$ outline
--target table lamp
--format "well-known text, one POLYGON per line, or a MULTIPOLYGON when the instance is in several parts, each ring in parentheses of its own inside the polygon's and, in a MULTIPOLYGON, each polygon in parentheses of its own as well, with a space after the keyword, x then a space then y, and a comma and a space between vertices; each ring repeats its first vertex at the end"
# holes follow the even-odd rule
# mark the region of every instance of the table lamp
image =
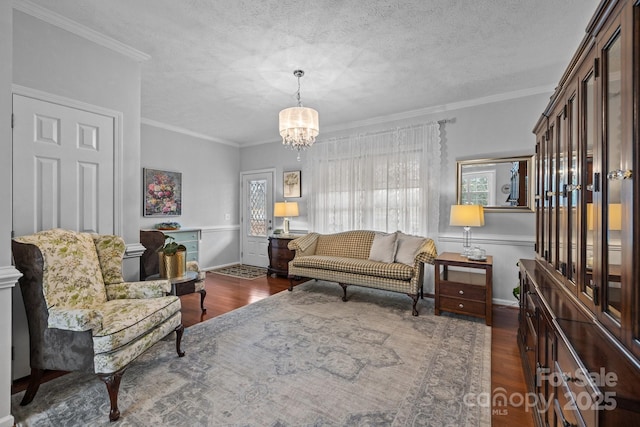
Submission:
POLYGON ((484 226, 484 208, 480 205, 452 205, 450 213, 450 226, 463 226, 463 251, 460 256, 468 257, 471 252, 471 234, 470 227, 479 227, 484 226))
POLYGON ((274 205, 274 217, 283 217, 283 226, 284 234, 289 234, 289 217, 294 217, 299 216, 299 210, 297 202, 288 202, 276 202, 274 205))

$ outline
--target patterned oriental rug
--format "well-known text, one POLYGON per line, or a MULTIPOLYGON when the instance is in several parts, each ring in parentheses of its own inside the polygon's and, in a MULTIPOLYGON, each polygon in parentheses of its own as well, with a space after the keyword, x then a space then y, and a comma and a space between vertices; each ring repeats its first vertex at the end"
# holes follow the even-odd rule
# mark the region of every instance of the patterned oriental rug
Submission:
POLYGON ((236 265, 229 266, 213 270, 211 272, 228 276, 251 280, 261 277, 265 276, 267 272, 266 268, 247 265, 236 264, 236 265))
POLYGON ((480 320, 445 315, 434 317, 432 300, 419 301, 420 317, 411 316, 411 300, 405 295, 354 287, 349 289, 349 302, 341 302, 342 289, 335 283, 309 282, 265 299, 186 329, 183 340, 184 358, 176 357, 174 336, 162 340, 131 364, 122 379, 119 402, 121 417, 116 424, 108 422, 109 403, 105 385, 95 376, 76 373, 65 375, 42 385, 33 402, 24 408, 19 405, 23 392, 12 396, 12 411, 18 425, 39 426, 159 426, 490 426, 490 407, 477 404, 480 393, 490 393, 490 357, 491 329, 480 320))

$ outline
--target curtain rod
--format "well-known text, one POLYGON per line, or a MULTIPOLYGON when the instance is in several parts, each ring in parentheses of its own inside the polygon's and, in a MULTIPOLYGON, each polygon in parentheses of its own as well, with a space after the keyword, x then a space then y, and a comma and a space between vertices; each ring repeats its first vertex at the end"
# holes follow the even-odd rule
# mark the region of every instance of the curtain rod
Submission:
POLYGON ((330 141, 334 141, 338 140, 351 138, 355 136, 359 137, 368 136, 376 136, 384 134, 392 133, 400 129, 410 129, 415 128, 429 124, 436 123, 440 125, 447 123, 453 123, 456 119, 443 119, 436 121, 428 122, 420 124, 416 124, 404 127, 398 127, 390 129, 383 130, 375 132, 363 133, 339 136, 340 137, 332 137, 328 139, 319 141, 318 142, 330 141))

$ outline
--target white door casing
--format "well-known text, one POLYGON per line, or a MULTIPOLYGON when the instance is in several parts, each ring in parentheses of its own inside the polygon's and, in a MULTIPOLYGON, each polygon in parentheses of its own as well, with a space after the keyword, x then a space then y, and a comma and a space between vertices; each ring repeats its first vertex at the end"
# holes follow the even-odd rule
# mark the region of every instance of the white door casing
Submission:
POLYGON ((241 263, 244 264, 265 267, 269 266, 268 251, 268 237, 273 228, 273 186, 275 170, 264 170, 241 173, 241 263))
MULTIPOLYGON (((13 93, 13 196, 12 229, 16 237, 51 228, 61 228, 106 234, 119 234, 119 221, 115 210, 121 206, 116 178, 120 167, 118 157, 119 150, 118 115, 103 114, 97 106, 94 112, 87 108, 76 108, 72 106, 13 93)), ((20 291, 17 286, 13 291, 13 344, 14 348, 13 379, 20 378, 29 374, 29 349, 27 320, 20 291)))

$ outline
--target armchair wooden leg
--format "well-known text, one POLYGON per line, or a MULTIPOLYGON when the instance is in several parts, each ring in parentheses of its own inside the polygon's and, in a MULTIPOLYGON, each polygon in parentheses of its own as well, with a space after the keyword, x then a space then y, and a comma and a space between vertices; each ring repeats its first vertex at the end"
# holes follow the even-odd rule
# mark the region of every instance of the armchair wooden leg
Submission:
POLYGON ((199 291, 201 296, 201 309, 202 313, 206 313, 207 310, 206 309, 204 306, 204 302, 206 295, 206 290, 203 289, 199 291))
POLYGON ((97 374, 100 379, 105 383, 108 391, 111 407, 109 417, 110 421, 114 421, 118 420, 120 416, 120 412, 118 408, 118 396, 119 388, 122 376, 126 368, 126 367, 113 373, 107 374, 97 374))
POLYGON ((175 329, 176 335, 176 350, 179 357, 183 357, 185 354, 185 352, 181 350, 181 341, 183 334, 184 330, 184 326, 185 325, 181 324, 175 329))
POLYGON ((339 283, 343 290, 343 294, 342 301, 346 302, 347 300, 347 284, 339 283))
POLYGON ((408 296, 412 298, 413 302, 412 311, 412 315, 414 316, 418 316, 417 304, 419 297, 419 293, 414 295, 412 294, 407 294, 408 296))
POLYGON ((29 382, 27 389, 20 404, 22 406, 28 405, 34 398, 39 388, 40 383, 45 369, 32 368, 31 371, 29 382))

